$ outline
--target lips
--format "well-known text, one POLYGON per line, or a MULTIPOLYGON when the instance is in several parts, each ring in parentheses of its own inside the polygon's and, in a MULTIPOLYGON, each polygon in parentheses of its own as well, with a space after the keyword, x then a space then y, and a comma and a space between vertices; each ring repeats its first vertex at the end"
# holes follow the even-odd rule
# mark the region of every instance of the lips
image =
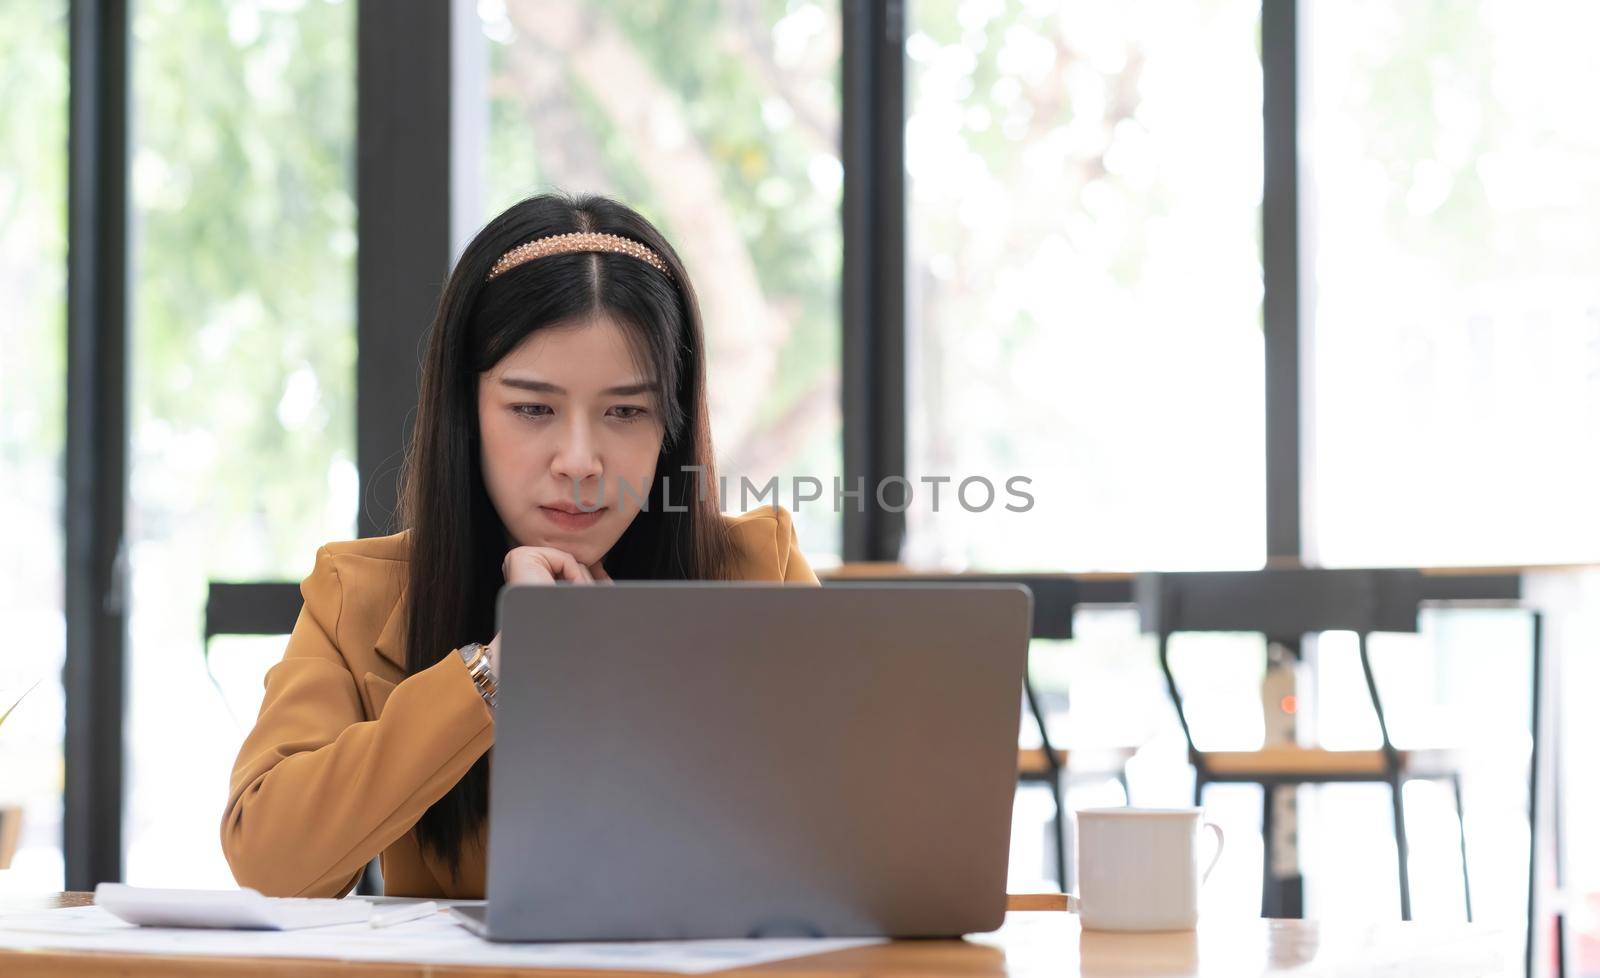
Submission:
POLYGON ((585 511, 570 503, 564 503, 553 506, 543 505, 538 508, 543 518, 557 527, 569 530, 581 530, 592 526, 598 522, 608 510, 604 507, 589 511, 585 511))

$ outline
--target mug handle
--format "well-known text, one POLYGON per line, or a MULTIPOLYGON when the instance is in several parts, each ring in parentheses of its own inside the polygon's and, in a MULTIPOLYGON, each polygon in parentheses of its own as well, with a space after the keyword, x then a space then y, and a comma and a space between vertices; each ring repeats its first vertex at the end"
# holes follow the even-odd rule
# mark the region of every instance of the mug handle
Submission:
POLYGON ((1220 860, 1224 847, 1224 834, 1220 826, 1211 822, 1203 823, 1203 828, 1211 830, 1215 835, 1217 844, 1215 852, 1202 874, 1201 882, 1203 886, 1220 860))

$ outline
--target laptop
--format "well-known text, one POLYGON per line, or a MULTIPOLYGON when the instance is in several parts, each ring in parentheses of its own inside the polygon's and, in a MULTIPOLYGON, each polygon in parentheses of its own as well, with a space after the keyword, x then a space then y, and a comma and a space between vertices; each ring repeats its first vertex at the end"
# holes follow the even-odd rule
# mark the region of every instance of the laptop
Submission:
POLYGON ((501 667, 491 778, 486 904, 456 911, 475 932, 495 942, 828 936, 944 937, 995 929, 1003 921, 1022 694, 1033 598, 1025 586, 988 583, 866 583, 797 588, 774 583, 636 582, 603 587, 509 586, 500 593, 501 667))

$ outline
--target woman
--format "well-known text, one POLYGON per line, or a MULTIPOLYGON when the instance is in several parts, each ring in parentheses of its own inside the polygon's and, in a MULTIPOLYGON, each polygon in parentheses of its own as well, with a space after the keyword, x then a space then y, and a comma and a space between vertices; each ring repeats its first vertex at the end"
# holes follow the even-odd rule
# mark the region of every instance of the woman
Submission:
POLYGON ((387 894, 465 898, 483 897, 489 749, 494 740, 494 680, 501 651, 494 629, 495 598, 502 584, 602 584, 625 579, 707 579, 817 582, 797 546, 789 515, 777 506, 729 519, 719 512, 706 402, 704 341, 696 298, 680 260, 659 232, 633 210, 601 197, 537 196, 513 206, 480 231, 458 262, 441 298, 423 367, 419 409, 404 479, 401 534, 324 546, 302 588, 304 605, 283 659, 268 673, 262 710, 236 761, 222 831, 223 850, 239 883, 272 895, 333 896, 348 893, 371 858, 380 855, 387 894))

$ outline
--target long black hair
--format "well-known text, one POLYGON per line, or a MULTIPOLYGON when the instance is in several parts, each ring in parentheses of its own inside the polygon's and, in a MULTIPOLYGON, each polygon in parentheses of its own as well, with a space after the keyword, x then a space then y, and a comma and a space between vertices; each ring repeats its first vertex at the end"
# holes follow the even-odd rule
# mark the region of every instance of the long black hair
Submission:
MULTIPOLYGON (((731 546, 719 512, 706 395, 703 331, 698 304, 682 262, 656 227, 627 206, 603 197, 544 194, 520 201, 491 221, 468 245, 442 291, 422 367, 417 417, 404 471, 400 519, 410 538, 406 657, 408 675, 427 669, 468 642, 490 641, 508 534, 489 498, 481 475, 478 378, 536 331, 608 312, 629 332, 637 356, 659 385, 666 432, 655 483, 644 507, 605 557, 606 572, 615 579, 722 579, 727 577, 731 546), (670 275, 628 254, 576 253, 537 258, 488 280, 492 264, 510 249, 536 238, 581 231, 614 234, 645 245, 663 259, 670 275)), ((416 823, 417 840, 458 872, 460 842, 481 824, 487 813, 487 754, 416 823)))

